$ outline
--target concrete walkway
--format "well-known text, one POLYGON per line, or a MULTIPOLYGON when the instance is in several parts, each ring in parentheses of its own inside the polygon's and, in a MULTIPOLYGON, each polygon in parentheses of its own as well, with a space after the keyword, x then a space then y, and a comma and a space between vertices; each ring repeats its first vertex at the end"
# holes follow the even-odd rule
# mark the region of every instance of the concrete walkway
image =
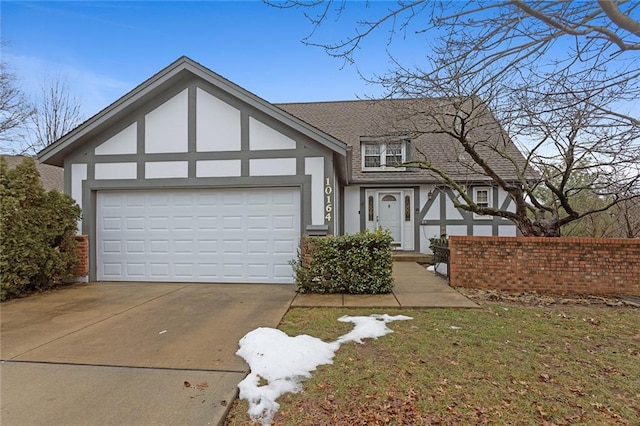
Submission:
POLYGON ((476 304, 449 286, 446 281, 417 263, 411 262, 394 262, 393 267, 394 288, 391 294, 369 295, 329 294, 325 295, 317 294, 298 294, 292 302, 292 307, 391 307, 414 308, 478 308, 476 304))

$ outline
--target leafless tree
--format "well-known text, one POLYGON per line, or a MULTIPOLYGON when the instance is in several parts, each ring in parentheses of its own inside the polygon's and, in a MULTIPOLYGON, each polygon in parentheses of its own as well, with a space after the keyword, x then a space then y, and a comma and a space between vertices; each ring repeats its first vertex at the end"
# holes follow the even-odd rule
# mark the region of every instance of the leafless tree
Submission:
POLYGON ((610 236, 625 238, 640 238, 640 197, 633 199, 624 201, 619 204, 615 213, 615 217, 617 221, 616 233, 610 236))
MULTIPOLYGON (((376 31, 387 31, 389 43, 413 33, 430 40, 431 47, 425 46, 425 63, 418 66, 405 64, 390 56, 396 67, 385 74, 366 78, 385 87, 390 98, 438 98, 442 105, 406 111, 406 117, 413 117, 413 133, 434 133, 450 140, 461 166, 480 173, 510 194, 515 203, 515 211, 477 206, 464 183, 452 178, 440 161, 427 157, 407 165, 431 171, 456 194, 456 207, 480 214, 504 217, 513 221, 525 236, 559 236, 563 226, 638 198, 640 180, 640 2, 601 0, 595 2, 535 1, 505 0, 501 1, 458 2, 400 1, 380 15, 354 23, 355 32, 336 42, 316 42, 314 31, 304 42, 323 47, 329 54, 357 63, 358 48, 376 31), (604 202, 591 205, 576 202, 587 190, 604 202), (509 161, 511 170, 498 169, 493 165, 496 158, 509 161), (523 155, 512 152, 513 143, 517 144, 523 155), (587 181, 574 178, 576 174, 590 176, 587 181)), ((302 7, 315 29, 340 19, 349 2, 289 1, 274 4, 279 7, 302 7)))
POLYGON ((60 78, 46 79, 41 86, 41 90, 37 105, 36 113, 32 116, 33 132, 30 146, 26 149, 32 152, 36 152, 44 148, 54 142, 77 126, 80 122, 82 117, 80 107, 80 103, 78 99, 72 95, 69 86, 65 80, 60 78))
POLYGON ((34 114, 35 110, 17 85, 17 81, 15 76, 9 69, 6 63, 0 61, 0 151, 12 152, 15 144, 22 140, 24 136, 25 125, 34 114))

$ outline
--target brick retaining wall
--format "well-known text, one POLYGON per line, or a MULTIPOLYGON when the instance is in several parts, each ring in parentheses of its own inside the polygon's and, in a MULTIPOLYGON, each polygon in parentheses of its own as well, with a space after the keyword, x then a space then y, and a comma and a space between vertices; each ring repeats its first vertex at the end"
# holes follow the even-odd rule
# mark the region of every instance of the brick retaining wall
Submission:
POLYGON ((634 239, 550 238, 528 237, 497 237, 451 236, 449 240, 450 256, 450 283, 452 287, 460 287, 496 289, 511 291, 534 291, 542 293, 559 294, 630 295, 640 296, 640 240, 634 239))
POLYGON ((74 237, 78 243, 78 263, 76 267, 76 277, 84 277, 89 275, 89 241, 87 235, 81 235, 74 237))

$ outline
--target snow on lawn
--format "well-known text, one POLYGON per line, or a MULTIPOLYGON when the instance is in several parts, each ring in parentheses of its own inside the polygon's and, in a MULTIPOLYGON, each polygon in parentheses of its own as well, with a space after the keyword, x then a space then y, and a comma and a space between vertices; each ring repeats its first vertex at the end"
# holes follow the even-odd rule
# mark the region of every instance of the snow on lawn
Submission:
POLYGON ((270 328, 258 328, 246 334, 239 342, 240 349, 235 353, 248 363, 251 371, 245 379, 239 383, 239 397, 249 402, 248 413, 252 419, 268 426, 280 406, 275 400, 283 394, 289 392, 295 393, 301 390, 301 381, 311 377, 311 373, 320 365, 332 364, 335 353, 342 343, 353 341, 359 343, 366 338, 377 338, 393 332, 386 324, 393 321, 413 319, 411 317, 400 315, 392 316, 375 314, 367 317, 342 316, 338 321, 354 323, 355 327, 352 331, 340 337, 334 342, 327 343, 317 338, 306 335, 291 337, 279 330, 270 328))

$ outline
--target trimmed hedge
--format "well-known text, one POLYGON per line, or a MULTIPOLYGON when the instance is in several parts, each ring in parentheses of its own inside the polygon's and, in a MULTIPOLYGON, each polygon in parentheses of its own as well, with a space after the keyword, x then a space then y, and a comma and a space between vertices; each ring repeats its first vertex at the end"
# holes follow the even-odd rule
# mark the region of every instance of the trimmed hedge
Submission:
POLYGON ((292 262, 297 286, 301 293, 332 293, 371 294, 390 293, 393 287, 392 270, 392 235, 387 231, 379 229, 375 231, 341 236, 319 237, 303 237, 298 255, 298 259, 292 262))
POLYGON ((80 209, 72 198, 55 190, 47 192, 43 189, 38 171, 33 159, 27 158, 10 171, 4 158, 0 158, 0 300, 46 289, 64 280, 73 278, 77 261, 77 245, 75 238, 80 209))

